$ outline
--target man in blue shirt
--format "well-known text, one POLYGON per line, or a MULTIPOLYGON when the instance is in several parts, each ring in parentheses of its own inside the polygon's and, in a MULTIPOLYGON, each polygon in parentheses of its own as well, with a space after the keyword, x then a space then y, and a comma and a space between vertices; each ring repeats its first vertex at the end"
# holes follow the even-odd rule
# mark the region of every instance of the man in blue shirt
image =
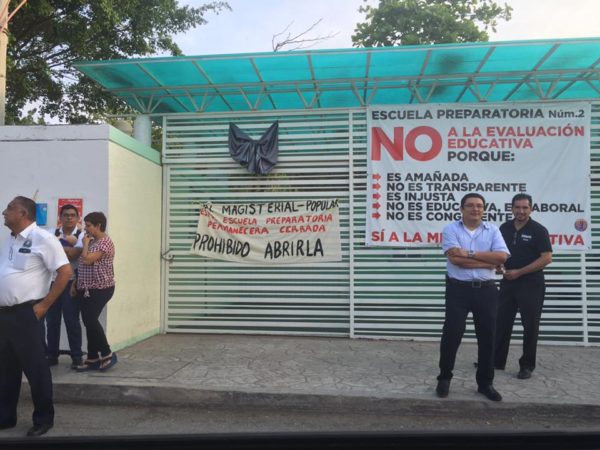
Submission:
POLYGON ((439 366, 440 370, 436 392, 439 397, 447 397, 455 363, 456 354, 464 334, 468 312, 472 312, 478 346, 478 366, 476 377, 479 393, 494 401, 500 401, 503 397, 493 388, 494 368, 494 347, 496 320, 498 301, 498 291, 495 281, 495 268, 505 262, 510 254, 498 227, 482 220, 485 210, 485 200, 482 195, 475 193, 468 193, 461 200, 462 220, 448 224, 443 231, 442 248, 447 258, 447 269, 445 299, 445 319, 441 341, 439 366))

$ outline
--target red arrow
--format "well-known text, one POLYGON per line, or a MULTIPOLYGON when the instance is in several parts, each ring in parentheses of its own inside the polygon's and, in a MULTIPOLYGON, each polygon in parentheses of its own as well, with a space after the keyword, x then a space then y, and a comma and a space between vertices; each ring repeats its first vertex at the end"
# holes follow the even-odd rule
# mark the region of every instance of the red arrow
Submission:
POLYGON ((377 202, 375 203, 371 206, 375 209, 379 209, 381 205, 377 202))
POLYGON ((373 218, 378 219, 382 216, 377 212, 375 213, 373 213, 372 216, 373 218))
POLYGON ((375 193, 374 195, 373 193, 373 197, 376 201, 377 200, 382 197, 381 196, 379 193, 375 193))
POLYGON ((378 174, 374 174, 373 177, 376 181, 377 180, 381 179, 381 175, 378 174))
POLYGON ((376 190, 380 189, 381 185, 378 184, 378 183, 374 183, 376 184, 373 184, 373 188, 376 190))

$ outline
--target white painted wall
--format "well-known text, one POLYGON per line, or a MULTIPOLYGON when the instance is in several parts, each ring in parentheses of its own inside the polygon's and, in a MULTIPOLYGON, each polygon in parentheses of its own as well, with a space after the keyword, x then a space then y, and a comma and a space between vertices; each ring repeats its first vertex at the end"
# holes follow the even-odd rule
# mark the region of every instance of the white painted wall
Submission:
MULTIPOLYGON (((62 125, 58 126, 0 126, 0 211, 17 195, 32 197, 37 190, 37 203, 48 203, 48 229, 54 231, 57 217, 57 202, 59 198, 83 198, 84 215, 93 211, 103 211, 109 220, 107 230, 116 244, 115 276, 117 283, 115 294, 105 310, 107 336, 110 344, 116 350, 158 332, 160 325, 160 250, 161 228, 161 166, 135 153, 132 148, 141 144, 107 125, 62 125)), ((10 232, 1 222, 0 240, 4 240, 10 232)), ((63 325, 61 349, 69 349, 63 325)))
MULTIPOLYGON (((48 203, 48 229, 52 230, 56 227, 57 209, 58 198, 83 198, 84 214, 93 211, 106 211, 108 207, 108 145, 106 137, 102 138, 99 126, 55 126, 51 127, 29 126, 0 126, 0 206, 2 210, 16 195, 23 195, 31 198, 38 189, 37 203, 48 203)), ((3 225, 0 229, 0 239, 4 239, 10 232, 3 225)), ((108 137, 108 126, 105 126, 104 135, 108 137)))

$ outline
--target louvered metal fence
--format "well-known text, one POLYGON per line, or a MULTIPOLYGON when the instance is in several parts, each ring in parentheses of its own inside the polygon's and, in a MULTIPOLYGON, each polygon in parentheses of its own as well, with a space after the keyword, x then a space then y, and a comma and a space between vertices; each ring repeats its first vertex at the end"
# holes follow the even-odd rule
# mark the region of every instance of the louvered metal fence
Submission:
MULTIPOLYGON (((438 339, 442 328, 445 261, 439 248, 411 248, 395 249, 364 246, 366 207, 366 147, 367 137, 366 110, 333 110, 165 116, 163 125, 164 203, 163 267, 164 329, 169 332, 179 332, 307 335, 388 338, 438 339), (195 234, 200 204, 210 201, 214 203, 260 202, 322 198, 340 200, 340 213, 343 261, 336 263, 305 265, 256 266, 208 259, 191 254, 189 250, 195 234), (228 126, 232 121, 251 136, 260 136, 275 120, 279 121, 279 164, 271 174, 262 177, 250 174, 231 159, 228 152, 228 126)), ((600 212, 600 105, 593 105, 591 170, 593 251, 586 254, 557 253, 547 271, 547 292, 540 337, 543 342, 597 345, 600 341, 600 230, 597 224, 600 212)), ((466 338, 474 338, 473 325, 468 324, 466 338)), ((521 329, 517 324, 514 335, 519 336, 521 329)))

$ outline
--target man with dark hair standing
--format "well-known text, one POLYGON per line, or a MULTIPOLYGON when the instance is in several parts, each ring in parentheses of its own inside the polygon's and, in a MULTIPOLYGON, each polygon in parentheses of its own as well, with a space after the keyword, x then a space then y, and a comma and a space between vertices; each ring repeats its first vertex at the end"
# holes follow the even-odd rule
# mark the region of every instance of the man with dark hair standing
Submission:
POLYGON ((482 195, 475 193, 468 193, 461 200, 462 220, 450 223, 443 229, 442 248, 447 258, 447 269, 445 299, 445 319, 440 347, 439 373, 436 392, 439 397, 447 397, 455 363, 456 355, 464 333, 468 314, 472 312, 478 346, 478 366, 476 377, 479 392, 492 401, 500 401, 503 397, 493 388, 494 368, 494 347, 498 292, 495 282, 495 267, 504 263, 510 254, 497 226, 482 220, 485 210, 485 201, 482 195))
POLYGON ((495 368, 501 370, 505 369, 514 321, 518 309, 523 327, 523 352, 519 362, 520 370, 517 376, 520 380, 530 378, 536 365, 536 352, 540 320, 545 292, 545 281, 543 269, 552 262, 552 250, 548 230, 539 223, 531 219, 532 199, 529 194, 516 194, 512 200, 512 211, 514 219, 501 225, 500 230, 512 256, 504 265, 504 277, 500 284, 500 297, 497 324, 495 356, 495 368))
POLYGON ((5 224, 12 232, 0 249, 0 429, 13 428, 17 421, 17 408, 23 372, 28 380, 34 405, 33 426, 27 432, 28 437, 44 435, 53 425, 54 415, 51 372, 46 358, 43 337, 43 318, 52 304, 65 288, 72 274, 72 270, 62 246, 55 236, 39 228, 35 222, 36 213, 35 202, 27 197, 14 197, 3 212, 5 224), (54 272, 58 274, 51 288, 51 279, 54 272))
MULTIPOLYGON (((80 301, 70 295, 70 288, 73 280, 70 280, 64 290, 48 311, 46 316, 47 336, 47 358, 51 366, 58 364, 61 327, 61 319, 64 318, 72 363, 71 368, 76 368, 82 364, 82 330, 80 320, 80 301)), ((75 273, 77 267, 77 261, 82 251, 83 245, 83 232, 78 228, 79 214, 75 205, 67 204, 61 207, 60 214, 61 227, 56 229, 54 235, 58 237, 75 273)))

